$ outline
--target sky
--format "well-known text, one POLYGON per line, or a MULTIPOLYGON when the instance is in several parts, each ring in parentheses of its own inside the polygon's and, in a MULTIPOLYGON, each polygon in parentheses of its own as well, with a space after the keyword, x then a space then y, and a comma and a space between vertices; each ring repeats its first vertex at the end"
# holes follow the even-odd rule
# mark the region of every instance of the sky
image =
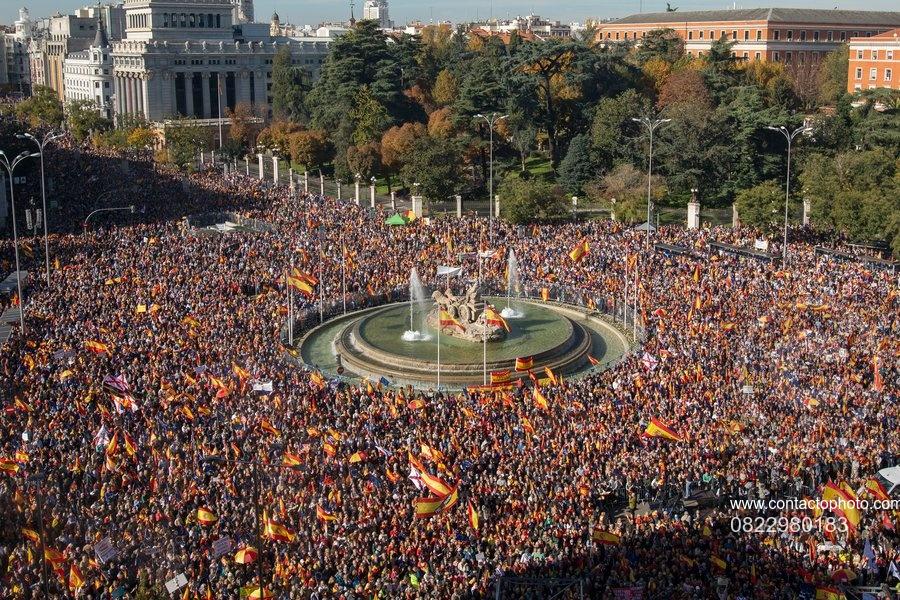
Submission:
MULTIPOLYGON (((614 18, 640 12, 642 1, 644 12, 664 11, 667 2, 656 0, 446 0, 389 0, 391 18, 398 24, 417 19, 425 22, 447 20, 461 22, 487 18, 492 14, 496 17, 503 18, 534 13, 553 20, 582 22, 587 18, 614 18)), ((255 0, 256 20, 268 22, 273 11, 278 11, 281 21, 299 24, 315 24, 325 21, 340 21, 349 18, 349 0, 255 0)), ((23 5, 30 7, 32 18, 49 15, 57 11, 72 12, 79 7, 92 2, 88 0, 3 0, 0 10, 0 23, 11 24, 17 17, 17 7, 23 5)), ((734 6, 746 8, 766 7, 775 5, 803 8, 829 8, 877 10, 899 10, 897 0, 876 0, 824 3, 814 0, 792 0, 785 2, 737 2, 734 6)), ((729 8, 733 5, 720 0, 672 0, 671 5, 682 10, 703 10, 729 8)), ((354 0, 356 17, 361 17, 363 0, 354 0)))

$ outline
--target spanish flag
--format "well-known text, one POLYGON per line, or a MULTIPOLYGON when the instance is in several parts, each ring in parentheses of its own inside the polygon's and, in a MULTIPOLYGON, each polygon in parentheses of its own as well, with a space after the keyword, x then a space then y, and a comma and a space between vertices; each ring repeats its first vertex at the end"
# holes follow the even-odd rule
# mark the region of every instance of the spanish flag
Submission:
POLYGON ((49 547, 45 547, 44 554, 45 559, 50 562, 54 564, 54 567, 57 563, 61 563, 66 560, 64 555, 59 551, 49 547))
POLYGON ((89 340, 84 343, 85 348, 94 353, 99 354, 108 353, 108 348, 106 344, 96 341, 89 340))
POLYGON ((325 386, 326 383, 324 378, 318 371, 314 371, 310 373, 310 381, 321 388, 325 386))
POLYGON ((30 529, 26 528, 22 528, 21 530, 24 536, 28 539, 33 543, 39 546, 40 542, 40 537, 37 531, 30 529))
POLYGON ((4 472, 10 475, 13 475, 17 473, 19 469, 19 465, 15 461, 5 458, 0 458, 0 471, 4 472))
POLYGON ((361 462, 366 459, 366 453, 362 451, 357 451, 350 456, 349 461, 350 464, 353 464, 361 462))
POLYGON ((26 403, 20 399, 21 398, 16 397, 14 403, 15 407, 20 411, 28 413, 32 412, 32 408, 26 403))
POLYGON ((533 434, 536 432, 530 420, 523 416, 521 417, 522 425, 523 429, 527 432, 533 434))
POLYGON ((260 589, 261 588, 257 587, 253 588, 247 596, 248 600, 272 600, 274 596, 269 588, 262 588, 262 592, 260 589))
POLYGON ((307 283, 312 286, 318 285, 318 278, 311 274, 307 272, 301 271, 295 267, 292 271, 292 277, 299 279, 307 283))
POLYGON ((671 429, 660 421, 654 418, 651 418, 650 422, 645 430, 643 435, 649 437, 662 437, 674 441, 683 441, 683 438, 677 434, 671 429))
POLYGON ((123 439, 126 451, 129 456, 136 456, 136 445, 134 440, 127 432, 123 431, 123 439))
POLYGON ((255 548, 248 546, 238 550, 235 554, 234 559, 237 564, 251 564, 257 559, 258 553, 255 548))
POLYGON ((890 499, 884 487, 877 479, 870 478, 865 482, 865 487, 868 493, 874 498, 880 500, 888 500, 890 499))
POLYGON ((336 450, 335 446, 327 442, 323 442, 323 448, 324 452, 330 457, 334 457, 336 454, 336 450))
POLYGON ((710 560, 714 567, 722 571, 726 570, 727 566, 726 561, 715 555, 710 556, 710 560))
POLYGON ((604 545, 618 546, 621 542, 620 536, 610 532, 595 528, 592 534, 593 541, 599 544, 604 545))
POLYGON ((824 500, 837 502, 838 507, 834 509, 835 514, 844 518, 850 528, 855 531, 860 523, 861 515, 853 495, 849 494, 845 490, 829 481, 824 488, 822 498, 824 500))
POLYGON ((515 370, 518 372, 524 372, 529 370, 533 368, 534 360, 532 355, 527 357, 522 357, 516 358, 515 365, 515 370))
POLYGON ((470 525, 472 529, 477 531, 479 528, 479 516, 470 500, 467 504, 467 514, 470 525))
POLYGON ((502 327, 507 332, 511 331, 509 325, 505 318, 492 307, 489 303, 485 308, 485 317, 487 325, 494 327, 502 327))
POLYGON ((297 291, 309 297, 314 296, 315 292, 313 286, 302 279, 288 276, 287 281, 288 286, 297 291))
POLYGON ((214 524, 217 520, 216 515, 206 507, 200 507, 197 511, 197 522, 204 526, 208 526, 214 524))
POLYGON ((73 562, 70 567, 68 579, 68 585, 71 590, 77 590, 84 586, 85 580, 78 566, 73 562))
POLYGON ((547 376, 554 385, 558 384, 559 382, 556 376, 553 372, 551 368, 548 366, 544 368, 544 371, 547 376))
POLYGON ((837 588, 829 587, 817 587, 816 590, 815 600, 846 600, 846 595, 837 588))
POLYGON ((415 518, 428 518, 438 513, 442 505, 443 499, 438 497, 432 497, 428 498, 418 498, 414 500, 414 514, 415 518))
POLYGON ((465 330, 464 326, 448 312, 444 310, 440 310, 439 320, 441 329, 449 327, 456 327, 464 332, 465 330))
POLYGON ((113 436, 110 440, 107 446, 105 451, 107 456, 113 456, 118 449, 118 431, 116 431, 113 436))
POLYGON ((325 510, 322 506, 317 504, 316 509, 316 515, 318 519, 325 522, 335 521, 339 518, 335 515, 325 510))
POLYGON ((547 400, 541 392, 539 388, 535 387, 533 390, 533 397, 535 402, 541 409, 545 410, 549 410, 549 404, 547 400))
POLYGON ((289 542, 293 542, 296 536, 293 532, 284 526, 268 518, 265 518, 264 525, 263 537, 272 541, 289 542))
POLYGON ((284 452, 282 462, 282 466, 291 467, 295 467, 300 465, 301 461, 300 457, 294 454, 288 452, 284 452))
POLYGON ((250 373, 235 363, 233 363, 232 366, 233 373, 237 376, 239 380, 243 381, 250 378, 250 373))
POLYGON ((582 240, 570 251, 569 256, 572 260, 574 262, 578 263, 589 251, 589 246, 587 240, 582 240))
POLYGON ((490 374, 490 383, 495 384, 508 382, 510 381, 511 371, 508 369, 504 370, 498 371, 492 371, 490 374))
POLYGON ((445 498, 443 498, 440 508, 440 512, 446 512, 458 503, 459 498, 458 489, 458 483, 445 498))
POLYGON ((600 364, 600 361, 594 357, 590 355, 588 355, 588 360, 592 366, 596 366, 600 364))
POLYGON ((424 469, 418 469, 422 483, 433 493, 438 497, 442 498, 450 494, 452 490, 447 483, 435 476, 433 476, 424 469))
POLYGON ((260 424, 260 428, 264 431, 275 437, 280 437, 280 431, 273 426, 267 419, 262 419, 260 424))

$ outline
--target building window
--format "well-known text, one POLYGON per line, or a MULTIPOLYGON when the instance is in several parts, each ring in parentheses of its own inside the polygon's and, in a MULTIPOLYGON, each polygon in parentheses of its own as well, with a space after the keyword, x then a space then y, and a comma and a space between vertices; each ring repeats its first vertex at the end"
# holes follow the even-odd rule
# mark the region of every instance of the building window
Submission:
POLYGON ((744 59, 748 59, 749 57, 749 55, 747 51, 744 51, 742 56, 744 59))
POLYGON ((777 41, 778 40, 780 39, 780 30, 774 30, 773 33, 773 39, 777 41))
POLYGON ((710 40, 714 40, 715 38, 715 32, 712 30, 710 30, 709 33, 709 38, 710 40))
POLYGON ((786 37, 787 41, 792 41, 793 39, 793 30, 787 30, 786 37))
POLYGON ((704 39, 704 31, 702 30, 701 29, 698 33, 698 36, 700 40, 704 39))
POLYGON ((773 54, 773 59, 774 61, 778 61, 780 57, 780 56, 779 52, 775 51, 773 54))
POLYGON ((187 17, 186 13, 181 13, 181 27, 186 29, 187 25, 187 17))
POLYGON ((877 68, 870 68, 869 79, 874 82, 877 78, 877 68))
POLYGON ((744 40, 747 41, 749 40, 749 30, 744 30, 743 35, 744 33, 744 40))
POLYGON ((845 31, 841 31, 840 34, 840 40, 841 42, 846 41, 846 33, 845 31))
POLYGON ((813 34, 813 40, 814 42, 818 42, 819 40, 819 31, 814 31, 813 34))
POLYGON ((756 52, 755 55, 755 60, 759 61, 761 58, 761 54, 760 52, 756 52))
POLYGON ((858 60, 862 60, 863 58, 863 50, 857 50, 857 58, 858 60))
POLYGON ((192 13, 189 16, 189 27, 193 29, 196 25, 195 19, 195 15, 196 14, 192 13))
POLYGON ((761 36, 761 30, 756 30, 756 40, 759 41, 762 39, 761 36))
POLYGON ((802 30, 799 32, 800 40, 801 41, 806 41, 807 37, 806 32, 806 30, 802 30))
POLYGON ((630 33, 626 32, 624 34, 624 39, 627 40, 629 39, 629 34, 630 33))
POLYGON ((830 30, 827 33, 827 40, 828 42, 832 42, 834 39, 834 32, 830 30))
POLYGON ((169 20, 168 13, 163 13, 163 25, 161 25, 165 28, 168 28, 169 24, 169 20))
POLYGON ((888 68, 886 68, 884 72, 884 81, 886 82, 890 82, 892 78, 892 69, 888 68))
POLYGON ((206 28, 205 14, 203 13, 199 13, 199 16, 198 27, 202 28, 206 28))
POLYGON ((886 50, 886 59, 889 60, 893 60, 893 50, 886 50))
POLYGON ((791 63, 792 61, 792 53, 790 52, 786 52, 785 57, 785 62, 787 63, 791 63))
POLYGON ((687 36, 688 41, 693 39, 693 31, 688 31, 687 36))
POLYGON ((220 13, 215 15, 216 19, 216 28, 221 28, 221 17, 220 13))
POLYGON ((736 30, 732 30, 731 36, 732 40, 737 40, 737 32, 736 30))
POLYGON ((871 59, 874 60, 878 60, 878 51, 873 49, 871 52, 871 59))

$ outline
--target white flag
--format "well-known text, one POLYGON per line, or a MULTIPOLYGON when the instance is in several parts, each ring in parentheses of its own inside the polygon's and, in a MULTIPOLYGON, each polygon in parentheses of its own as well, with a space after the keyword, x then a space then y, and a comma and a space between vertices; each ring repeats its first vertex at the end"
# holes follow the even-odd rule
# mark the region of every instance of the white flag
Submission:
POLYGON ((437 271, 437 276, 453 276, 457 275, 462 271, 461 267, 438 266, 437 271))

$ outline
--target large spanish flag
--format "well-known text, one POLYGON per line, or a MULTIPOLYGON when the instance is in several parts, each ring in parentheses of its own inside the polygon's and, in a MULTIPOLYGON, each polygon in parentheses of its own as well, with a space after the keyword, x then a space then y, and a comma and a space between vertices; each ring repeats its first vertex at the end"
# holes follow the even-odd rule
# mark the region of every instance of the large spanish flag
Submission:
POLYGON ((125 431, 123 431, 123 436, 124 444, 126 451, 129 456, 136 456, 136 444, 133 438, 125 431))
POLYGON ((430 474, 424 470, 419 470, 421 481, 429 490, 437 496, 442 498, 450 494, 452 490, 448 484, 439 478, 430 474))
POLYGON ((643 435, 650 437, 660 437, 674 441, 683 441, 683 438, 677 434, 670 428, 655 418, 651 418, 650 422, 645 430, 643 435))
POLYGON ((816 590, 815 600, 846 600, 845 594, 835 587, 817 587, 816 590))
POLYGON ((865 487, 868 493, 874 498, 880 500, 889 500, 890 498, 884 486, 875 478, 870 478, 865 482, 865 487))
POLYGON ((449 327, 455 327, 465 332, 464 326, 455 318, 451 314, 444 310, 440 310, 439 319, 440 328, 443 329, 449 327))
POLYGON ((84 343, 85 348, 94 353, 101 354, 108 353, 108 346, 105 344, 98 341, 89 340, 84 343))
POLYGON ((835 503, 837 507, 833 510, 835 514, 844 518, 850 528, 855 531, 859 524, 861 517, 859 509, 853 496, 833 483, 829 482, 824 486, 822 498, 827 501, 835 503))
POLYGON ((414 500, 414 514, 415 518, 428 518, 438 513, 441 507, 444 498, 436 497, 430 497, 428 498, 418 498, 414 500))
POLYGON ((116 431, 111 439, 108 444, 106 448, 105 452, 107 456, 113 456, 116 452, 118 448, 118 431, 116 431))
POLYGON ((505 331, 509 332, 510 328, 508 323, 504 317, 494 309, 494 307, 488 304, 485 309, 485 318, 488 325, 494 327, 502 327, 505 331))
POLYGON ((216 515, 209 509, 205 507, 200 507, 197 511, 197 522, 204 526, 208 526, 214 524, 217 520, 216 515))
POLYGON ((312 285, 302 279, 288 276, 287 281, 288 286, 297 291, 309 297, 313 296, 315 293, 312 285))
POLYGON ((539 388, 535 387, 533 390, 533 397, 535 402, 541 409, 545 410, 549 410, 549 404, 545 396, 541 392, 539 388))
POLYGON ((284 526, 268 518, 265 521, 264 526, 263 537, 270 540, 285 542, 293 542, 296 536, 293 532, 284 526))
POLYGON ((524 372, 529 370, 533 368, 534 362, 533 356, 529 356, 527 357, 522 357, 516 358, 515 365, 515 370, 518 372, 524 372))
POLYGON ((73 562, 70 567, 68 582, 69 590, 77 590, 85 585, 85 580, 78 566, 73 562))
POLYGON ((570 251, 569 256, 576 263, 580 261, 589 251, 589 246, 586 239, 581 241, 570 251))
POLYGON ((594 529, 592 536, 593 541, 600 544, 618 546, 621 542, 620 536, 604 530, 598 529, 594 529))
POLYGON ((5 458, 0 458, 0 471, 4 472, 10 475, 15 475, 19 469, 19 465, 13 460, 5 458))
POLYGON ((301 465, 301 460, 299 456, 288 452, 284 452, 282 461, 281 465, 287 467, 295 467, 301 465))
POLYGON ((490 383, 495 384, 509 382, 511 376, 511 372, 508 368, 507 370, 493 371, 490 374, 490 383))

